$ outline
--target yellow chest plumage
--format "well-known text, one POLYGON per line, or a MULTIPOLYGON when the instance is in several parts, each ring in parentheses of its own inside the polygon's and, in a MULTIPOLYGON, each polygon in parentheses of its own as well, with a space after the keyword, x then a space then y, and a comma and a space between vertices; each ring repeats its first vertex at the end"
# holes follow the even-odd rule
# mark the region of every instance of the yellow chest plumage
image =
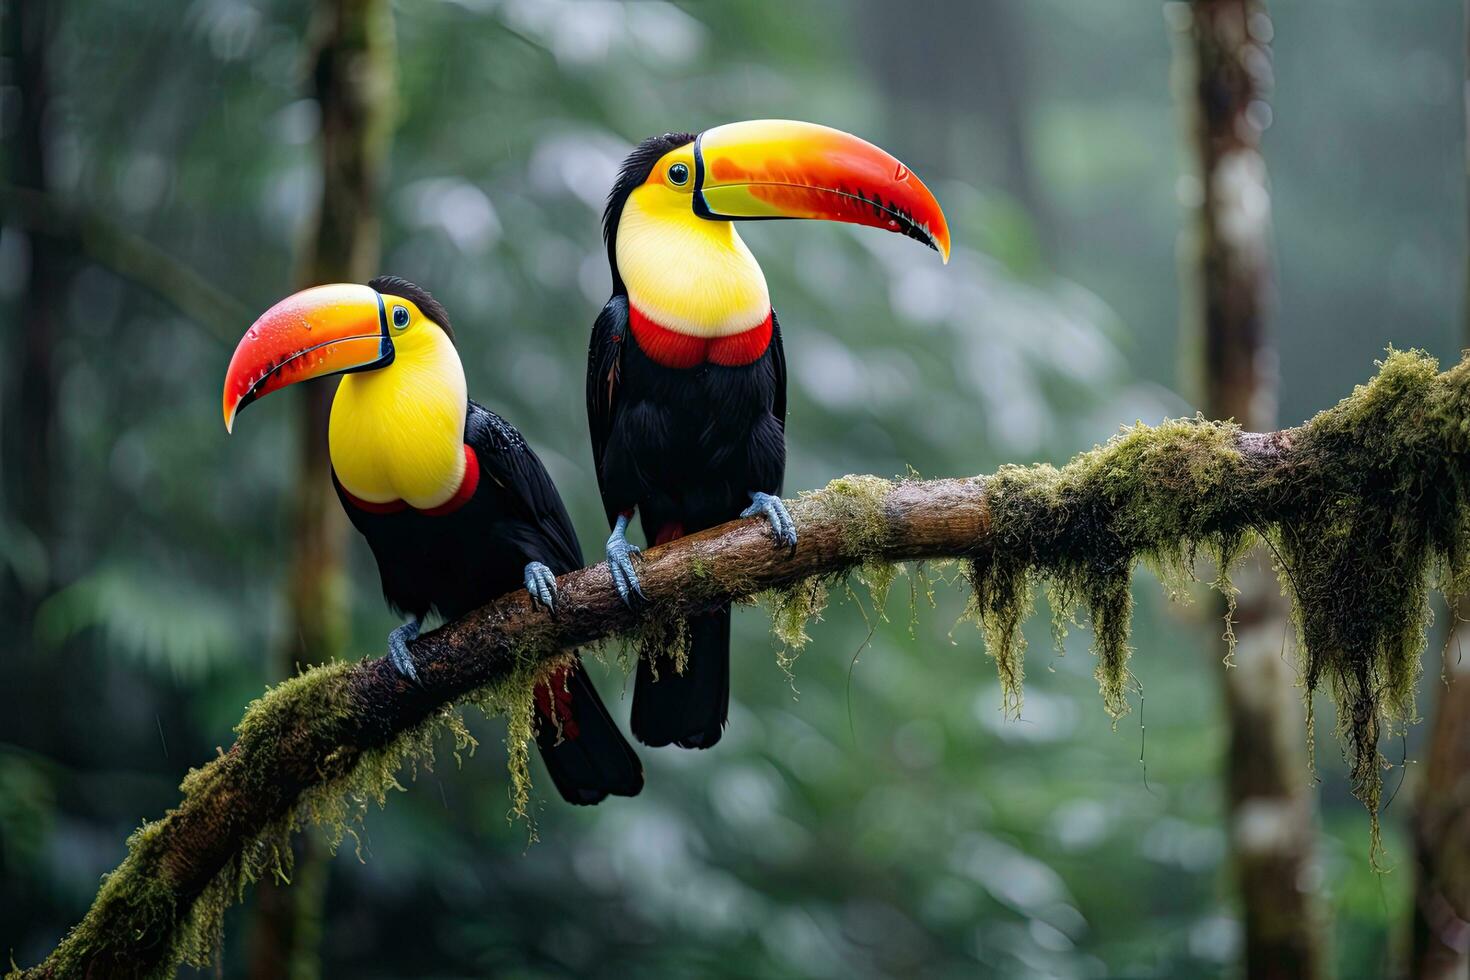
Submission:
POLYGON ((768 288, 761 268, 730 222, 704 220, 691 212, 684 198, 677 208, 668 206, 655 196, 656 189, 641 186, 630 195, 620 215, 615 246, 618 269, 632 305, 663 327, 691 336, 715 338, 741 333, 761 324, 771 311, 768 288))
POLYGON ((333 468, 342 486, 353 496, 372 504, 401 500, 420 510, 435 508, 449 500, 460 486, 465 470, 463 439, 468 401, 464 371, 451 341, 439 328, 427 324, 395 344, 395 361, 383 369, 344 376, 332 405, 329 429, 329 452, 333 468))

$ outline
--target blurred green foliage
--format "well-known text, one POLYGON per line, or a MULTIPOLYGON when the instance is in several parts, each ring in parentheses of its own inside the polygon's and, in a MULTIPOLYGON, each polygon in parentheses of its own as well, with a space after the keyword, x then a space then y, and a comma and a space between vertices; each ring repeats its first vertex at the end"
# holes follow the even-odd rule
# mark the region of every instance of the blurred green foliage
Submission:
MULTIPOLYGON (((1179 393, 1177 242, 1191 191, 1169 76, 1169 36, 1155 5, 943 1, 901 9, 875 0, 672 4, 639 0, 430 0, 396 5, 401 108, 386 192, 384 269, 432 288, 453 316, 473 394, 525 430, 561 487, 591 556, 604 533, 582 418, 583 349, 609 284, 598 216, 617 161, 636 138, 766 115, 816 120, 869 136, 920 168, 945 204, 958 247, 949 268, 901 238, 816 223, 741 228, 766 270, 786 334, 792 380, 788 493, 849 473, 975 474, 1005 461, 1062 460, 1132 421, 1193 411, 1179 393), (1018 66, 982 99, 967 64, 918 65, 937 107, 918 126, 896 90, 894 58, 942 46, 954 23, 994 33, 1018 66), (1030 182, 1004 163, 1009 138, 1030 182)), ((1134 712, 1113 730, 1098 699, 1085 634, 1049 659, 1045 617, 1032 626, 1032 667, 1021 721, 1003 719, 1000 685, 944 568, 899 583, 885 610, 870 609, 865 589, 830 607, 788 679, 761 611, 737 612, 734 696, 726 739, 708 754, 644 750, 649 785, 642 797, 575 812, 540 790, 534 846, 509 809, 496 723, 475 725, 482 749, 458 769, 445 759, 367 823, 363 862, 343 852, 332 864, 323 955, 325 976, 973 976, 1163 976, 1228 974, 1239 950, 1221 818, 1218 624, 1199 606, 1172 605, 1147 579, 1138 586, 1134 712)), ((0 697, 0 949, 34 963, 81 913, 134 825, 171 804, 183 771, 213 753, 262 682, 279 629, 294 445, 288 403, 262 403, 226 441, 216 401, 228 349, 157 296, 78 255, 63 299, 56 538, 49 555, 7 517, 0 563, 59 587, 10 651, 0 697)), ((1448 355, 1457 347, 1464 233, 1458 3, 1277 5, 1275 122, 1266 139, 1278 231, 1282 415, 1295 421, 1347 392, 1388 342, 1448 355)), ((314 202, 316 107, 305 98, 304 5, 275 0, 65 3, 53 53, 52 187, 57 197, 163 249, 254 310, 291 289, 294 252, 314 202)), ((1407 906, 1405 873, 1369 873, 1366 822, 1326 745, 1319 753, 1324 840, 1313 887, 1328 896, 1341 975, 1382 973, 1407 906)), ((391 626, 366 547, 352 543, 354 650, 375 654, 391 626)), ((24 329, 25 235, 9 224, 0 235, 0 292, 7 338, 24 329)), ((224 973, 240 971, 249 906, 231 918, 224 973)), ((1387 812, 1390 855, 1405 859, 1397 798, 1387 812)), ((610 666, 603 687, 615 702, 623 678, 610 666)))

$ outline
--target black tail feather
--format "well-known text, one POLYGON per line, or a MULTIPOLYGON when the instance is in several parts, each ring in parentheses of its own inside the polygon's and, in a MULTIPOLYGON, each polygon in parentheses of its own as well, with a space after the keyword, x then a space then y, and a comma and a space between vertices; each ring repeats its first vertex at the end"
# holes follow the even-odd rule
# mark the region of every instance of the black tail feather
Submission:
POLYGON ((578 805, 598 804, 609 795, 636 796, 643 787, 643 769, 635 751, 615 725, 579 659, 570 666, 557 671, 535 690, 535 721, 537 745, 553 782, 566 802, 578 805))
POLYGON ((631 724, 632 733, 642 743, 655 747, 676 744, 684 748, 709 748, 718 742, 727 719, 730 687, 730 606, 688 619, 688 652, 685 672, 679 674, 673 657, 661 653, 640 657, 635 688, 631 724))

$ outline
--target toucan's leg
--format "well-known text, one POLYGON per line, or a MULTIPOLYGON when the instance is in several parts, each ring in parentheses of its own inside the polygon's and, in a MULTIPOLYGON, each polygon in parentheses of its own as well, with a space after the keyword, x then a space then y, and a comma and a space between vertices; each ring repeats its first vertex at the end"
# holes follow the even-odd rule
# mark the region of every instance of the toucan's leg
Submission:
POLYGON ((629 520, 629 515, 619 515, 612 533, 606 543, 607 562, 613 582, 620 596, 625 603, 632 606, 632 595, 644 598, 636 571, 630 557, 639 553, 641 549, 628 543, 625 536, 629 520))
POLYGON ((769 522, 778 547, 795 547, 797 540, 797 533, 794 521, 780 497, 754 490, 750 495, 752 504, 741 513, 741 517, 765 516, 769 522))
POLYGON ((389 633, 387 657, 390 663, 401 676, 414 683, 418 683, 418 676, 408 650, 407 644, 418 638, 421 627, 421 618, 415 617, 389 633))
POLYGON ((549 611, 554 611, 557 595, 555 576, 546 564, 533 561, 526 565, 524 571, 524 583, 534 602, 538 603, 549 611))

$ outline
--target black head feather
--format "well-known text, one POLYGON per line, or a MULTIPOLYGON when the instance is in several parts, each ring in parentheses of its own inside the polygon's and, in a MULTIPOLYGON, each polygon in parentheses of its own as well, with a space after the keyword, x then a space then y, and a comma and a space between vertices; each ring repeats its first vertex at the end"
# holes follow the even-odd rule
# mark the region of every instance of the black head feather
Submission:
POLYGON ((616 263, 615 246, 618 222, 627 199, 633 190, 645 182, 657 161, 670 151, 693 142, 696 134, 678 132, 649 137, 640 142, 623 161, 607 201, 603 216, 603 228, 615 294, 625 291, 616 263))
POLYGON ((403 297, 413 302, 422 313, 442 329, 453 343, 456 339, 447 314, 442 304, 423 288, 401 277, 385 275, 373 279, 367 285, 375 291, 403 297))

